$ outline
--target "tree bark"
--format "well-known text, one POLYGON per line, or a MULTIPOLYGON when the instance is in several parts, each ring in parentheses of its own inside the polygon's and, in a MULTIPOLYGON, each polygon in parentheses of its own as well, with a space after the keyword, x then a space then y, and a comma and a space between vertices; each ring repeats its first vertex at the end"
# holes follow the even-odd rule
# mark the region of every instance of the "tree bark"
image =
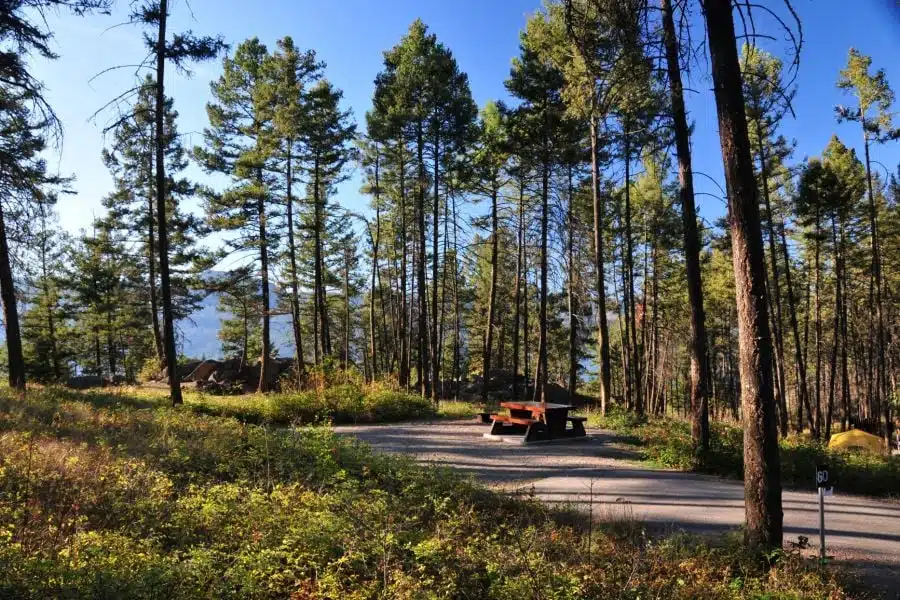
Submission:
POLYGON ((601 414, 605 416, 611 397, 611 380, 612 374, 609 347, 609 336, 607 319, 603 239, 604 229, 603 221, 604 213, 604 208, 600 191, 600 182, 598 152, 598 130, 596 117, 592 117, 590 121, 592 184, 594 261, 595 269, 597 301, 598 339, 598 355, 600 364, 599 395, 601 414))
MULTIPOLYGON (((268 374, 270 370, 270 352, 271 348, 270 335, 270 316, 268 242, 266 224, 265 199, 261 194, 257 200, 257 207, 259 226, 260 266, 263 322, 262 327, 262 349, 260 365, 260 377, 257 388, 259 392, 268 392, 268 374)), ((262 186, 262 173, 260 168, 257 184, 262 186)))
POLYGON ((291 292, 292 327, 295 344, 295 365, 297 373, 298 385, 301 381, 305 370, 302 339, 302 332, 300 318, 299 295, 299 286, 297 270, 296 247, 294 233, 294 216, 293 212, 294 204, 292 189, 293 180, 292 165, 292 152, 293 140, 288 140, 288 146, 286 172, 286 199, 287 211, 286 218, 288 226, 287 230, 291 292))
POLYGON ((676 151, 679 167, 679 191, 682 208, 682 220, 689 305, 691 310, 690 375, 691 434, 695 449, 705 454, 709 447, 709 396, 707 388, 709 382, 705 317, 700 259, 701 241, 698 229, 693 185, 692 162, 690 150, 690 130, 687 120, 679 60, 679 54, 671 0, 661 0, 665 43, 673 114, 676 151))
POLYGON ((634 250, 633 246, 630 183, 630 137, 629 126, 627 119, 624 125, 625 131, 625 184, 624 231, 626 248, 624 259, 627 278, 625 293, 629 299, 629 311, 627 316, 630 324, 631 356, 630 367, 632 375, 631 385, 633 394, 632 402, 637 416, 644 416, 644 402, 641 381, 641 361, 637 338, 637 324, 634 285, 634 250))
POLYGON ((545 390, 547 375, 548 353, 547 348, 547 315, 548 281, 549 195, 549 166, 545 163, 542 168, 541 209, 541 224, 540 287, 539 320, 539 335, 538 366, 536 371, 534 397, 535 401, 542 402, 546 401, 545 390))
MULTIPOLYGON (((512 395, 514 401, 519 399, 519 379, 518 375, 519 363, 519 348, 521 293, 521 284, 523 264, 524 240, 524 181, 519 181, 519 188, 517 238, 516 272, 514 287, 514 320, 513 343, 513 382, 512 395)), ((527 386, 527 375, 526 377, 526 388, 527 386)))
MULTIPOLYGON (((381 232, 380 201, 379 172, 379 165, 378 150, 376 145, 375 172, 375 218, 376 224, 374 236, 370 231, 372 250, 372 263, 369 310, 370 330, 371 378, 375 382, 379 373, 377 354, 376 333, 377 329, 375 304, 376 288, 376 280, 379 270, 379 260, 378 255, 381 232)), ((382 311, 384 310, 383 297, 382 298, 382 311)))
POLYGON ((577 385, 578 351, 577 321, 575 314, 575 308, 574 287, 575 283, 574 236, 575 225, 574 218, 574 199, 573 166, 568 165, 568 187, 567 191, 568 197, 567 226, 568 231, 567 246, 568 271, 567 276, 569 324, 569 359, 568 390, 570 397, 575 398, 577 385))
POLYGON ((166 213, 166 187, 164 135, 165 99, 164 81, 166 52, 166 29, 168 13, 168 0, 159 0, 159 23, 156 50, 155 131, 157 212, 161 291, 166 362, 171 398, 173 406, 183 403, 180 381, 177 365, 173 309, 172 304, 169 269, 167 220, 166 213))
POLYGON ((772 386, 772 346, 768 324, 764 256, 759 213, 742 90, 742 83, 730 0, 703 0, 719 125, 720 140, 729 192, 730 224, 738 313, 741 390, 744 430, 746 539, 753 545, 781 548, 783 538, 780 471, 776 411, 772 386))
POLYGON ((491 192, 491 231, 492 238, 490 263, 491 267, 490 284, 483 350, 483 366, 482 399, 487 401, 488 397, 491 362, 491 352, 492 348, 497 288, 499 244, 498 199, 498 191, 495 187, 491 192))
POLYGON ((398 147, 399 184, 400 202, 399 208, 400 216, 400 296, 398 337, 400 350, 399 355, 399 374, 398 379, 401 387, 408 389, 410 376, 409 369, 409 344, 407 338, 407 334, 409 322, 407 318, 407 246, 406 197, 404 147, 405 142, 402 137, 397 141, 398 147))
POLYGON ((760 123, 757 119, 756 124, 760 165, 761 188, 763 193, 766 220, 768 232, 768 240, 772 271, 772 294, 775 312, 771 315, 775 345, 775 377, 780 400, 779 405, 779 421, 782 437, 786 436, 788 429, 787 390, 784 365, 784 350, 782 330, 782 318, 780 277, 776 247, 774 221, 769 189, 767 157, 763 137, 763 131, 760 123))
POLYGON ((8 357, 9 386, 21 393, 25 393, 26 383, 25 369, 16 296, 10 262, 10 253, 7 238, 2 203, 0 203, 0 298, 2 298, 8 357))
POLYGON ((418 230, 417 287, 419 309, 418 318, 418 346, 417 367, 420 384, 420 391, 423 398, 430 397, 431 393, 429 379, 430 375, 429 356, 430 351, 428 337, 429 329, 426 278, 426 237, 425 204, 426 190, 425 181, 426 175, 424 157, 424 144, 421 123, 417 130, 418 176, 417 222, 418 230))
MULTIPOLYGON (((149 188, 147 196, 148 206, 148 271, 149 291, 151 310, 151 321, 153 330, 155 350, 160 363, 165 362, 165 347, 159 321, 159 303, 156 276, 156 254, 157 250, 155 228, 154 194, 152 188, 149 188)), ((151 173, 153 170, 153 158, 151 153, 149 159, 149 166, 151 173)))
POLYGON ((439 264, 440 260, 439 251, 439 212, 440 204, 439 200, 440 150, 440 138, 436 135, 434 140, 433 155, 434 160, 433 169, 433 178, 434 200, 432 210, 433 225, 432 246, 432 295, 430 340, 431 348, 431 400, 436 403, 438 398, 438 389, 440 376, 439 369, 440 365, 439 352, 440 345, 438 334, 438 329, 440 312, 438 307, 439 297, 439 264))
POLYGON ((870 162, 870 142, 864 115, 861 121, 864 137, 864 143, 867 189, 869 204, 869 216, 871 232, 872 267, 872 286, 874 290, 874 309, 877 361, 875 370, 876 378, 873 387, 876 408, 880 404, 883 412, 884 422, 883 435, 885 442, 889 447, 892 427, 890 391, 888 387, 888 379, 886 371, 886 349, 882 299, 882 281, 877 209, 873 192, 870 162))

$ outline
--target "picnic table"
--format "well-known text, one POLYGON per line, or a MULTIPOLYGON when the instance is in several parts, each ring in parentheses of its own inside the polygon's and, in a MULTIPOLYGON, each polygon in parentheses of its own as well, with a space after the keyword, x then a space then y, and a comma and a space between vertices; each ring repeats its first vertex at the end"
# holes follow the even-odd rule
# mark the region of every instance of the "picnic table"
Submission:
POLYGON ((582 417, 568 416, 572 405, 526 401, 501 402, 500 406, 508 410, 510 415, 491 414, 492 424, 490 435, 524 434, 526 442, 567 438, 584 437, 586 433, 583 424, 586 418, 582 417), (567 427, 570 422, 572 427, 567 427))

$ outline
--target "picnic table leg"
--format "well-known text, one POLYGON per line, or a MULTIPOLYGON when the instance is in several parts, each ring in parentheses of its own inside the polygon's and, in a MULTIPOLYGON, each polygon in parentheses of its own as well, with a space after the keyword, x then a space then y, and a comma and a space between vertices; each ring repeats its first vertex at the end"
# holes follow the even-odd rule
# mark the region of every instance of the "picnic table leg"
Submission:
POLYGON ((572 422, 573 427, 572 428, 574 437, 582 437, 586 436, 586 432, 582 421, 578 420, 572 422))
POLYGON ((503 423, 497 420, 493 420, 491 429, 490 434, 493 435, 498 435, 502 433, 503 427, 503 423))

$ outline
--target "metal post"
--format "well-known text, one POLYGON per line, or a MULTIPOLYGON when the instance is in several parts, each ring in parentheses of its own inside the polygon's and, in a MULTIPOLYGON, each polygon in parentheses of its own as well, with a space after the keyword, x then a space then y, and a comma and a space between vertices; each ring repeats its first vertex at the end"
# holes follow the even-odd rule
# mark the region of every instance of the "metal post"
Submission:
POLYGON ((818 488, 819 502, 819 514, 820 536, 820 558, 823 564, 826 558, 825 539, 825 527, 824 504, 824 488, 820 487, 818 488))

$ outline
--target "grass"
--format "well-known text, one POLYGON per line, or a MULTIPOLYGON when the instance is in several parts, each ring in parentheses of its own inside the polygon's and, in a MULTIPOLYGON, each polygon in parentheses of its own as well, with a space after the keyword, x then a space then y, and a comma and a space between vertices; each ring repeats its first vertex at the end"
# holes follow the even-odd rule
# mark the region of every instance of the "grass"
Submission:
MULTIPOLYGON (((726 423, 712 423, 710 450, 703 465, 695 468, 689 423, 684 420, 666 417, 639 421, 633 415, 620 411, 611 411, 606 418, 595 412, 588 415, 590 425, 613 430, 627 435, 634 444, 641 447, 646 459, 662 467, 683 470, 695 470, 736 479, 743 479, 743 433, 739 426, 726 423)), ((838 492, 888 498, 900 498, 900 457, 881 456, 873 453, 831 450, 805 435, 791 435, 780 440, 781 473, 783 486, 804 489, 813 489, 815 467, 819 464, 828 464, 838 492)))
POLYGON ((813 570, 797 553, 778 554, 770 568, 731 539, 712 548, 689 536, 649 539, 640 526, 587 529, 583 518, 552 511, 530 499, 515 499, 489 492, 448 471, 418 466, 406 459, 374 453, 367 447, 335 435, 328 427, 271 428, 198 412, 190 404, 175 410, 146 395, 106 396, 37 388, 21 400, 0 389, 0 598, 188 598, 405 599, 622 598, 849 598, 833 576, 813 570))
MULTIPOLYGON (((213 395, 184 390, 184 407, 191 412, 212 416, 233 417, 245 423, 283 425, 297 425, 330 422, 336 424, 395 422, 437 416, 433 404, 420 396, 380 386, 363 386, 352 384, 330 386, 320 392, 315 391, 227 396, 213 395)), ((141 408, 159 408, 169 404, 166 390, 154 388, 124 388, 86 391, 81 397, 90 397, 93 403, 112 406, 120 405, 141 408)))

